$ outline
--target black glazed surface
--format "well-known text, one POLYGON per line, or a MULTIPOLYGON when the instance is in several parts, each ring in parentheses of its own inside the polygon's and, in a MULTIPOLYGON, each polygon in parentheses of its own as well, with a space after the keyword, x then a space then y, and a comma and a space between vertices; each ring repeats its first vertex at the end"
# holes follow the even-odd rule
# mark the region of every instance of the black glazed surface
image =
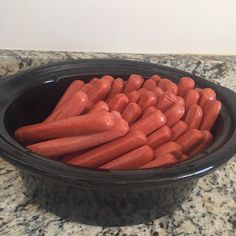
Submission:
MULTIPOLYGON (((51 66, 45 66, 18 74, 5 79, 1 82, 0 91, 2 95, 0 113, 0 127, 1 133, 0 146, 1 154, 4 158, 22 169, 28 178, 24 178, 27 186, 32 194, 36 191, 47 193, 53 192, 55 180, 62 190, 56 202, 63 199, 70 208, 80 210, 81 206, 77 201, 70 204, 65 196, 68 191, 74 194, 71 199, 83 196, 88 199, 95 199, 87 196, 98 196, 100 200, 85 202, 82 206, 91 206, 96 202, 96 208, 104 209, 105 216, 111 210, 115 218, 106 217, 109 222, 101 222, 100 216, 97 224, 118 224, 118 218, 131 214, 131 212, 125 213, 124 209, 117 207, 119 215, 110 206, 114 204, 114 194, 120 199, 115 202, 123 202, 134 203, 133 207, 140 210, 139 215, 144 215, 142 209, 150 212, 153 208, 155 213, 150 213, 150 218, 154 218, 168 212, 182 201, 192 187, 195 179, 205 174, 226 162, 235 153, 235 106, 236 98, 234 92, 193 75, 189 75, 195 79, 198 87, 210 87, 214 88, 223 104, 221 115, 214 128, 215 139, 213 145, 207 150, 193 159, 179 164, 170 168, 163 168, 150 170, 128 171, 99 171, 69 167, 63 164, 54 162, 30 153, 14 141, 10 135, 15 128, 25 124, 38 122, 48 114, 68 84, 69 79, 62 78, 78 78, 87 81, 93 77, 108 74, 126 77, 132 73, 138 73, 146 77, 156 73, 176 81, 182 76, 190 76, 186 73, 166 67, 146 63, 116 60, 84 60, 61 63, 51 66), (141 199, 150 198, 150 207, 141 199), (160 199, 166 199, 164 212, 160 199), (129 194, 136 197, 131 197, 132 201, 126 201, 129 194), (179 189, 186 189, 180 194, 175 193, 179 189)), ((87 221, 88 217, 76 216, 75 218, 87 221)), ((136 223, 128 220, 122 220, 121 224, 129 223, 136 223)), ((53 207, 52 201, 48 206, 53 207)))
POLYGON ((118 187, 117 190, 105 191, 98 189, 78 188, 71 186, 58 183, 49 179, 46 182, 44 178, 31 175, 25 172, 21 171, 21 176, 29 194, 41 207, 61 217, 70 221, 80 221, 78 222, 91 225, 116 226, 133 225, 151 221, 160 217, 170 214, 175 210, 177 206, 181 205, 184 200, 186 200, 193 189, 196 185, 197 181, 193 180, 183 184, 179 184, 161 188, 156 187, 149 190, 133 191, 120 191, 118 187))

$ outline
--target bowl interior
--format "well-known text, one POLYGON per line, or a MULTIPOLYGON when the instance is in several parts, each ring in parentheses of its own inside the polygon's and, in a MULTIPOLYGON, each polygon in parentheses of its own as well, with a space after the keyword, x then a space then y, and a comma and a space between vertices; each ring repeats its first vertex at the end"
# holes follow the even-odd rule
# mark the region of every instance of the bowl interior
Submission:
POLYGON ((88 76, 84 76, 69 77, 65 77, 57 81, 52 81, 42 84, 31 89, 20 95, 14 99, 6 110, 4 119, 5 127, 12 138, 13 136, 14 130, 19 127, 26 125, 33 124, 43 121, 51 112, 63 94, 66 89, 73 80, 78 79, 82 80, 86 82, 94 77, 98 77, 101 75, 88 76))
MULTIPOLYGON (((14 100, 12 102, 6 111, 4 119, 5 127, 9 134, 14 140, 14 132, 17 128, 25 125, 34 124, 42 121, 49 115, 68 86, 74 79, 80 79, 84 81, 88 81, 94 77, 99 77, 99 75, 93 75, 95 76, 88 75, 90 76, 78 76, 74 77, 64 78, 56 82, 45 83, 38 86, 27 91, 19 96, 14 100)), ((218 146, 212 145, 218 141, 222 133, 225 128, 225 124, 222 112, 221 112, 212 130, 212 132, 214 139, 212 143, 209 147, 214 146, 215 150, 223 146, 225 142, 219 142, 218 146)), ((122 76, 125 80, 129 75, 122 76)))

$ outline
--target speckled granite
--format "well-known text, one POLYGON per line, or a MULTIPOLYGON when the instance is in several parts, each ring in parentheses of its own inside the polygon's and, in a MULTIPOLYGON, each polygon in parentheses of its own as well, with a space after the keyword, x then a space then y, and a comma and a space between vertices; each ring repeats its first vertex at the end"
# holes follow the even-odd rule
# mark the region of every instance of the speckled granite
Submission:
MULTIPOLYGON (((112 227, 106 228, 81 224, 72 222, 68 222, 40 208, 28 198, 20 177, 15 168, 0 158, 0 235, 79 235, 100 236, 104 235, 109 236, 115 235, 119 236, 150 235, 236 235, 236 159, 234 158, 226 165, 213 173, 200 179, 196 187, 190 196, 189 200, 183 203, 181 207, 171 216, 167 216, 149 223, 134 226, 120 227, 112 227)), ((221 84, 236 91, 236 57, 224 56, 202 56, 180 55, 149 55, 127 54, 81 53, 51 52, 19 51, 12 51, 0 50, 0 77, 8 74, 15 73, 24 69, 44 64, 52 61, 56 61, 68 59, 91 58, 121 58, 151 62, 173 67, 187 71, 221 84)))

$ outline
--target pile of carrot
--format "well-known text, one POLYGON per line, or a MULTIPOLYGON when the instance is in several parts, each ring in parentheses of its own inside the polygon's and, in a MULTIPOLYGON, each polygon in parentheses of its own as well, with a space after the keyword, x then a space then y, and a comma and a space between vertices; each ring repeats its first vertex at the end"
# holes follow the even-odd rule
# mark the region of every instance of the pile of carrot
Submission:
POLYGON ((106 75, 100 78, 93 78, 87 84, 80 80, 75 80, 70 84, 50 115, 43 122, 18 128, 15 132, 15 139, 32 151, 42 156, 68 164, 81 167, 107 169, 138 169, 153 168, 170 165, 190 158, 198 154, 208 147, 213 137, 210 132, 221 109, 221 102, 217 100, 215 91, 210 88, 195 88, 195 81, 189 77, 182 77, 177 84, 156 74, 145 80, 139 75, 133 74, 126 80, 106 75))

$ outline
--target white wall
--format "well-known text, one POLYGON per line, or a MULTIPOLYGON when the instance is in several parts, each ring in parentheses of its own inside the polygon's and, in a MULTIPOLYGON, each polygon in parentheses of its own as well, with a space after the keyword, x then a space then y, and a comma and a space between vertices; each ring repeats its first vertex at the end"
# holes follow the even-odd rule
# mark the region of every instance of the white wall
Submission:
POLYGON ((215 53, 236 54, 236 0, 20 0, 0 0, 0 48, 19 49, 60 50, 118 52, 161 53, 215 53))

